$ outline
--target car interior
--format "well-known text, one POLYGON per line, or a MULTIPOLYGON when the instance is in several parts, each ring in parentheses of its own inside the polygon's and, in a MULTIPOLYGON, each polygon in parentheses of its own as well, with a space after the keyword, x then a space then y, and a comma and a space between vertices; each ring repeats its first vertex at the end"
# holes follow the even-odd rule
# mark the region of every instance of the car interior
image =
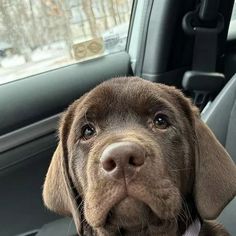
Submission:
MULTIPOLYGON (((76 231, 72 218, 65 218, 50 211, 44 206, 42 198, 42 188, 46 173, 57 144, 57 133, 58 121, 62 112, 75 100, 100 83, 113 77, 128 76, 139 76, 143 79, 178 87, 200 108, 202 119, 212 130, 220 142, 226 149, 234 161, 236 161, 236 26, 236 5, 234 0, 132 0, 128 31, 125 49, 118 52, 107 53, 98 57, 83 61, 76 61, 63 66, 2 83, 0 79, 0 236, 56 236, 75 235, 76 231)), ((217 220, 224 225, 231 235, 236 235, 236 197, 222 212, 217 220)))

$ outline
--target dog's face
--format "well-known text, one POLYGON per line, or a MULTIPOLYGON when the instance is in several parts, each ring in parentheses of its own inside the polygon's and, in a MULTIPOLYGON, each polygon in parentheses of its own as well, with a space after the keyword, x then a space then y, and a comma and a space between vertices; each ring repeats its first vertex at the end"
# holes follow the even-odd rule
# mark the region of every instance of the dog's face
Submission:
POLYGON ((47 206, 53 210, 63 214, 72 214, 76 223, 78 232, 82 232, 81 221, 85 222, 99 235, 130 235, 134 234, 139 235, 177 235, 178 230, 178 219, 185 215, 184 208, 187 198, 192 198, 198 213, 203 218, 214 218, 235 195, 236 186, 235 167, 224 150, 209 131, 201 122, 189 101, 176 89, 163 85, 159 85, 136 78, 122 78, 111 80, 100 85, 71 105, 62 119, 60 130, 60 142, 56 151, 47 175, 44 188, 44 199, 47 206), (224 187, 223 193, 218 192, 219 182, 222 178, 230 184, 224 187), (212 190, 214 192, 215 202, 211 201, 212 190), (226 171, 229 173, 222 173, 222 168, 226 171))
POLYGON ((68 139, 67 145, 69 152, 69 167, 73 181, 84 201, 84 212, 87 222, 94 227, 108 227, 117 230, 117 226, 125 230, 140 230, 148 225, 155 230, 160 229, 162 224, 174 221, 181 209, 181 194, 186 193, 193 180, 190 173, 194 171, 193 154, 193 135, 191 127, 191 112, 178 108, 174 97, 169 94, 162 87, 140 81, 130 79, 131 81, 122 80, 104 84, 94 90, 84 98, 84 100, 75 110, 75 116, 68 139))

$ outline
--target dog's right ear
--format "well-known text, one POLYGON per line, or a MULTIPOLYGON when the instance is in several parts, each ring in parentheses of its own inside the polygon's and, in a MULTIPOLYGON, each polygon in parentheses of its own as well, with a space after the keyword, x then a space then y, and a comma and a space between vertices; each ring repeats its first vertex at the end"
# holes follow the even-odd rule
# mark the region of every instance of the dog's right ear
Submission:
POLYGON ((52 158, 46 177, 43 188, 43 199, 46 206, 51 210, 62 215, 71 216, 73 217, 77 230, 80 236, 81 230, 81 218, 80 213, 78 207, 78 194, 76 191, 71 178, 69 174, 68 157, 67 141, 70 130, 74 119, 75 113, 76 108, 83 98, 84 96, 72 104, 63 115, 60 123, 59 136, 60 141, 52 158))
POLYGON ((70 216, 71 214, 71 208, 70 203, 71 205, 68 195, 68 193, 64 170, 63 155, 62 145, 60 141, 55 151, 46 176, 43 189, 43 199, 46 206, 51 210, 57 213, 62 215, 66 215, 70 216))

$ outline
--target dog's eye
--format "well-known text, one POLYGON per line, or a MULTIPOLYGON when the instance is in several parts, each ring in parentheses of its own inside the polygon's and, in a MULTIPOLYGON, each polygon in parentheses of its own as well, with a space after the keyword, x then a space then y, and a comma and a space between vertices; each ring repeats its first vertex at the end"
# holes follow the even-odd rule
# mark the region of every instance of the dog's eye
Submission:
POLYGON ((93 137, 96 133, 96 131, 93 125, 89 124, 87 124, 83 126, 81 130, 81 137, 85 140, 87 140, 93 137))
POLYGON ((162 114, 157 114, 154 119, 154 124, 156 128, 160 129, 164 129, 168 128, 170 124, 169 125, 168 117, 166 115, 162 114))

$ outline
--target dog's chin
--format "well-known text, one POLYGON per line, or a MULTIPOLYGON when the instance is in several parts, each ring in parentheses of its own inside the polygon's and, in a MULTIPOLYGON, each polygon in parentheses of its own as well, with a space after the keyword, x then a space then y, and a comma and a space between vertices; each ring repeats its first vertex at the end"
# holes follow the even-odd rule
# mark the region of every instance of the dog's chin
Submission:
POLYGON ((142 224, 146 224, 146 220, 149 214, 149 210, 147 206, 142 202, 131 197, 127 197, 113 207, 109 212, 106 223, 123 227, 128 227, 132 228, 142 224))
POLYGON ((105 225, 105 229, 106 228, 114 229, 111 231, 116 231, 116 230, 128 233, 128 232, 133 233, 137 232, 138 233, 143 233, 143 235, 149 231, 156 231, 156 230, 160 231, 163 227, 166 229, 172 225, 172 220, 163 220, 157 217, 149 207, 143 202, 131 197, 127 197, 117 204, 109 211, 105 225))

